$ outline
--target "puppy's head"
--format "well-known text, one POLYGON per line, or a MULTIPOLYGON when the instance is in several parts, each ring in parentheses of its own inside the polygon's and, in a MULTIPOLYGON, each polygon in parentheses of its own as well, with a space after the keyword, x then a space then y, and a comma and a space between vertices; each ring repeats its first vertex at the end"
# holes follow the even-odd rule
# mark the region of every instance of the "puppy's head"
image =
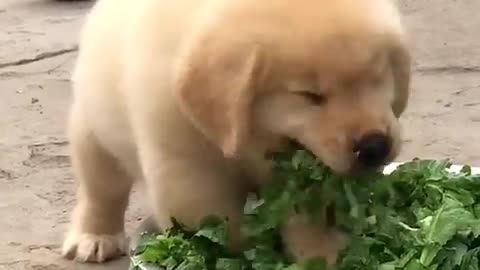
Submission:
POLYGON ((175 91, 180 107, 190 120, 229 157, 240 155, 244 149, 254 145, 274 143, 283 138, 295 139, 307 147, 325 163, 338 172, 350 172, 357 169, 377 167, 391 161, 398 153, 401 145, 398 119, 407 104, 410 76, 410 59, 396 11, 388 1, 374 0, 303 1, 299 2, 276 0, 223 1, 230 3, 212 7, 190 37, 179 58, 175 91))

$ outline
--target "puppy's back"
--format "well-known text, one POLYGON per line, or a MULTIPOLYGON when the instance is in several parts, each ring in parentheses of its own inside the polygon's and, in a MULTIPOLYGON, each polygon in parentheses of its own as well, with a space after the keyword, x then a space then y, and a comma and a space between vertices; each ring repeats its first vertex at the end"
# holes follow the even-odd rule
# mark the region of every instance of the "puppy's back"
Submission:
POLYGON ((82 76, 96 74, 100 77, 113 81, 121 81, 121 73, 125 70, 124 66, 129 65, 130 57, 129 50, 142 50, 142 42, 157 37, 163 40, 163 46, 156 49, 167 54, 167 50, 179 44, 175 43, 185 31, 187 23, 191 17, 191 13, 195 12, 199 7, 204 5, 208 1, 188 0, 98 0, 88 15, 80 36, 80 52, 73 79, 80 80, 82 76))
MULTIPOLYGON (((81 116, 98 139, 100 143, 125 164, 135 163, 132 159, 135 155, 137 144, 134 138, 135 132, 140 132, 145 128, 136 126, 135 120, 146 122, 146 119, 140 119, 152 106, 161 111, 160 116, 171 122, 180 124, 184 122, 177 113, 171 111, 172 103, 166 92, 170 91, 168 82, 172 67, 171 64, 181 38, 185 33, 193 14, 208 1, 197 0, 98 0, 88 15, 80 35, 79 53, 72 77, 74 96, 73 112, 81 116)), ((154 124, 158 124, 163 119, 157 119, 154 124)), ((166 121, 163 126, 169 126, 166 121)))

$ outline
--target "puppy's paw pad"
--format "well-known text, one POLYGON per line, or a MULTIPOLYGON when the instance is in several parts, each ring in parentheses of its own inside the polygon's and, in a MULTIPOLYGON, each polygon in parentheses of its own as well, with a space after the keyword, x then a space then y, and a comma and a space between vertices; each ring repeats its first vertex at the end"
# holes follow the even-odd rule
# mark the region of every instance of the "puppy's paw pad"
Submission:
POLYGON ((100 263, 126 255, 127 245, 127 241, 123 233, 115 235, 99 235, 83 233, 71 233, 66 239, 63 246, 62 255, 64 257, 71 260, 75 260, 83 263, 90 262, 95 262, 100 263))

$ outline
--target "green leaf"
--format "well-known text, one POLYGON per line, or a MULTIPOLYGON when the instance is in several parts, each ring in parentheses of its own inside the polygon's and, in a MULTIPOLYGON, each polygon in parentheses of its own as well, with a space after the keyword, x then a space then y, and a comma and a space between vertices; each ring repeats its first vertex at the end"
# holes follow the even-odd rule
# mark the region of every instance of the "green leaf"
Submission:
POLYGON ((405 270, 426 270, 426 268, 421 264, 419 260, 413 259, 415 260, 412 260, 406 265, 405 270))
POLYGON ((454 266, 460 265, 465 255, 467 254, 468 250, 468 246, 460 242, 457 242, 453 244, 454 251, 454 255, 452 257, 452 262, 454 266))
POLYGON ((176 268, 179 264, 179 262, 172 257, 171 256, 169 257, 161 263, 165 268, 167 270, 172 270, 176 268))
POLYGON ((194 235, 197 237, 204 237, 215 243, 217 243, 224 246, 227 245, 228 232, 227 231, 227 221, 213 216, 210 216, 203 219, 200 226, 201 229, 194 235))
POLYGON ((478 256, 480 255, 480 247, 477 247, 467 252, 463 257, 463 259, 461 264, 459 270, 478 270, 480 269, 478 256))
POLYGON ((442 248, 440 245, 435 244, 431 244, 423 248, 419 262, 424 266, 427 267, 431 265, 434 259, 442 248))
POLYGON ((197 257, 186 257, 184 261, 179 265, 177 266, 176 270, 207 270, 207 269, 204 263, 201 258, 197 257))
POLYGON ((308 260, 302 264, 304 270, 327 270, 328 268, 327 264, 325 260, 320 258, 315 258, 308 260))
POLYGON ((465 229, 475 222, 475 219, 472 213, 463 208, 456 208, 445 210, 445 205, 443 205, 434 215, 432 218, 427 218, 423 220, 422 225, 422 232, 425 234, 427 243, 437 243, 443 245, 448 241, 453 238, 453 236, 461 230, 465 229))
POLYGON ((219 258, 216 263, 215 269, 218 270, 241 270, 245 269, 245 265, 243 261, 241 259, 225 258, 219 258))
POLYGON ((408 252, 403 255, 402 256, 396 263, 395 265, 400 268, 404 268, 414 257, 417 253, 417 251, 415 250, 409 250, 408 252))

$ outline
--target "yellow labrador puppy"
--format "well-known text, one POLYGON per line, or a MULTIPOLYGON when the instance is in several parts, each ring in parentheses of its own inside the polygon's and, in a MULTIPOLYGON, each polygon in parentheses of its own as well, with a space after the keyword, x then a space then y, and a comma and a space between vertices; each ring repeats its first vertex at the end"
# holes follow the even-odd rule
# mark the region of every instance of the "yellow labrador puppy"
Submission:
MULTIPOLYGON (((339 173, 349 173, 368 168, 375 168, 392 160, 400 152, 399 119, 407 104, 410 75, 410 58, 403 27, 397 9, 389 0, 99 0, 89 15, 81 38, 80 51, 73 78, 74 97, 69 124, 69 134, 74 172, 79 183, 78 198, 70 231, 64 243, 64 256, 81 261, 101 262, 125 254, 124 214, 134 179, 144 179, 156 220, 161 227, 169 227, 171 215, 193 229, 205 215, 215 214, 229 218, 231 248, 237 250, 243 245, 239 235, 239 221, 246 193, 262 184, 268 178, 269 164, 264 157, 267 152, 281 146, 286 137, 295 139, 310 149, 325 163, 339 173)), ((346 240, 342 235, 321 226, 315 227, 305 222, 301 216, 293 216, 285 225, 284 240, 291 253, 299 260, 314 256, 325 256, 332 262, 346 240)))

